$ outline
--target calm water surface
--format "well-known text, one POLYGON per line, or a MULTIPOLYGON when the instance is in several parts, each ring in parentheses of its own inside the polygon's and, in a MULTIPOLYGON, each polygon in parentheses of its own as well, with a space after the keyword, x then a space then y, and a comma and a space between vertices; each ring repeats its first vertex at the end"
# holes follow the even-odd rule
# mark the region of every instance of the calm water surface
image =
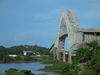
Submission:
POLYGON ((44 66, 52 65, 54 64, 40 64, 40 62, 33 62, 31 63, 0 63, 0 72, 4 72, 4 71, 9 69, 10 68, 14 68, 22 70, 31 70, 32 73, 37 74, 43 73, 52 74, 53 75, 58 73, 53 72, 39 71, 35 71, 36 69, 40 69, 46 67, 44 66))

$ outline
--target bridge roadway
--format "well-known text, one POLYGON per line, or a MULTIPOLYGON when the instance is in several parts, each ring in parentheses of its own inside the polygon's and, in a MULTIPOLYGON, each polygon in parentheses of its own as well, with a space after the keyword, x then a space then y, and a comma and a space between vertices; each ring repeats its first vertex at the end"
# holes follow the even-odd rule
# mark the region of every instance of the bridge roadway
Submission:
MULTIPOLYGON (((100 43, 100 29, 84 29, 86 30, 82 29, 83 30, 78 29, 80 30, 74 30, 74 32, 82 32, 83 36, 84 35, 82 39, 83 39, 83 41, 79 43, 78 42, 73 44, 73 45, 71 46, 76 48, 76 44, 77 45, 79 46, 77 48, 85 46, 83 45, 88 45, 91 41, 95 40, 98 40, 100 43), (86 41, 87 37, 90 41, 86 41), (91 40, 91 39, 92 39, 93 40, 91 40)), ((54 60, 55 58, 55 57, 57 54, 56 55, 57 51, 55 53, 55 49, 58 50, 56 49, 58 48, 54 47, 56 42, 57 41, 55 41, 49 50, 50 52, 54 54, 54 60)), ((66 31, 61 34, 59 36, 60 40, 62 38, 68 37, 68 32, 66 31)), ((69 55, 69 63, 71 63, 71 57, 69 55)), ((58 56, 58 61, 60 58, 60 56, 58 56)), ((62 52, 64 52, 63 49, 62 52)), ((60 50, 60 52, 61 52, 61 51, 60 50)), ((65 61, 65 60, 64 59, 64 61, 65 61)))
MULTIPOLYGON (((86 34, 88 34, 88 36, 90 35, 95 35, 95 37, 93 36, 93 39, 91 40, 90 43, 92 40, 98 40, 100 42, 100 29, 85 29, 85 30, 84 29, 81 30, 80 28, 79 30, 74 30, 74 32, 82 32, 82 34, 84 34, 83 38, 84 38, 84 36, 86 36, 86 34)), ((65 37, 68 37, 68 32, 66 31, 62 33, 59 35, 59 38, 65 38, 65 37)), ((49 50, 51 53, 52 49, 54 47, 55 41, 49 50)), ((85 39, 83 39, 83 43, 89 43, 89 42, 84 41, 85 39)), ((72 45, 75 45, 76 43, 72 45)), ((90 39, 91 39, 91 36, 90 39)), ((86 37, 85 37, 86 38, 86 37)), ((89 38, 89 37, 88 37, 89 38)), ((82 43, 82 42, 81 42, 82 43)))

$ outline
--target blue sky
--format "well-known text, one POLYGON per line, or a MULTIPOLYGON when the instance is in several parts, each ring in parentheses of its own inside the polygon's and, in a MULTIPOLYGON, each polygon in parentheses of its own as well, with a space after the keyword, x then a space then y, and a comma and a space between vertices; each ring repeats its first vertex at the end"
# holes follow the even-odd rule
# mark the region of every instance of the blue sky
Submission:
MULTIPOLYGON (((53 43, 55 41, 57 36, 58 28, 60 17, 62 10, 74 10, 81 25, 84 29, 95 29, 100 28, 100 0, 0 0, 0 45, 7 47, 9 47, 17 45, 36 45, 40 46, 47 47, 49 48, 53 43)), ((68 43, 68 39, 66 39, 66 41, 65 48, 68 49, 69 47, 68 43)))

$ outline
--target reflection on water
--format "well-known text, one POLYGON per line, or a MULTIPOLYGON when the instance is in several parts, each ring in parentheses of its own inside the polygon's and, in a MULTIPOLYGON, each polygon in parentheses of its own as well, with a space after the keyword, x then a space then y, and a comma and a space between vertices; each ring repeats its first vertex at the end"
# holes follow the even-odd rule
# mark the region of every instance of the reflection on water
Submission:
POLYGON ((52 64, 40 64, 40 62, 34 62, 30 63, 0 63, 0 72, 5 72, 3 71, 7 70, 11 68, 14 68, 22 70, 31 70, 32 73, 36 74, 45 73, 55 75, 55 74, 59 74, 59 72, 54 72, 40 71, 35 71, 36 69, 40 69, 46 67, 44 66, 54 65, 52 64))

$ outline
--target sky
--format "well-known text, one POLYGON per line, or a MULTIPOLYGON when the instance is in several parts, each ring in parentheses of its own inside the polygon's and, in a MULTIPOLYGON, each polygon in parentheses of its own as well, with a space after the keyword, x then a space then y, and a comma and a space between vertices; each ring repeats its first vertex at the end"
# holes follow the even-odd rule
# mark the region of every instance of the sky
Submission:
MULTIPOLYGON (((82 29, 96 29, 100 28, 100 0, 0 0, 0 44, 1 46, 5 46, 6 48, 11 47, 17 45, 36 45, 44 47, 50 48, 52 44, 53 44, 57 37, 59 22, 62 10, 73 10, 75 13, 81 26, 84 28, 82 29)), ((67 37, 65 45, 65 49, 69 49, 69 44, 68 39, 67 37)))

